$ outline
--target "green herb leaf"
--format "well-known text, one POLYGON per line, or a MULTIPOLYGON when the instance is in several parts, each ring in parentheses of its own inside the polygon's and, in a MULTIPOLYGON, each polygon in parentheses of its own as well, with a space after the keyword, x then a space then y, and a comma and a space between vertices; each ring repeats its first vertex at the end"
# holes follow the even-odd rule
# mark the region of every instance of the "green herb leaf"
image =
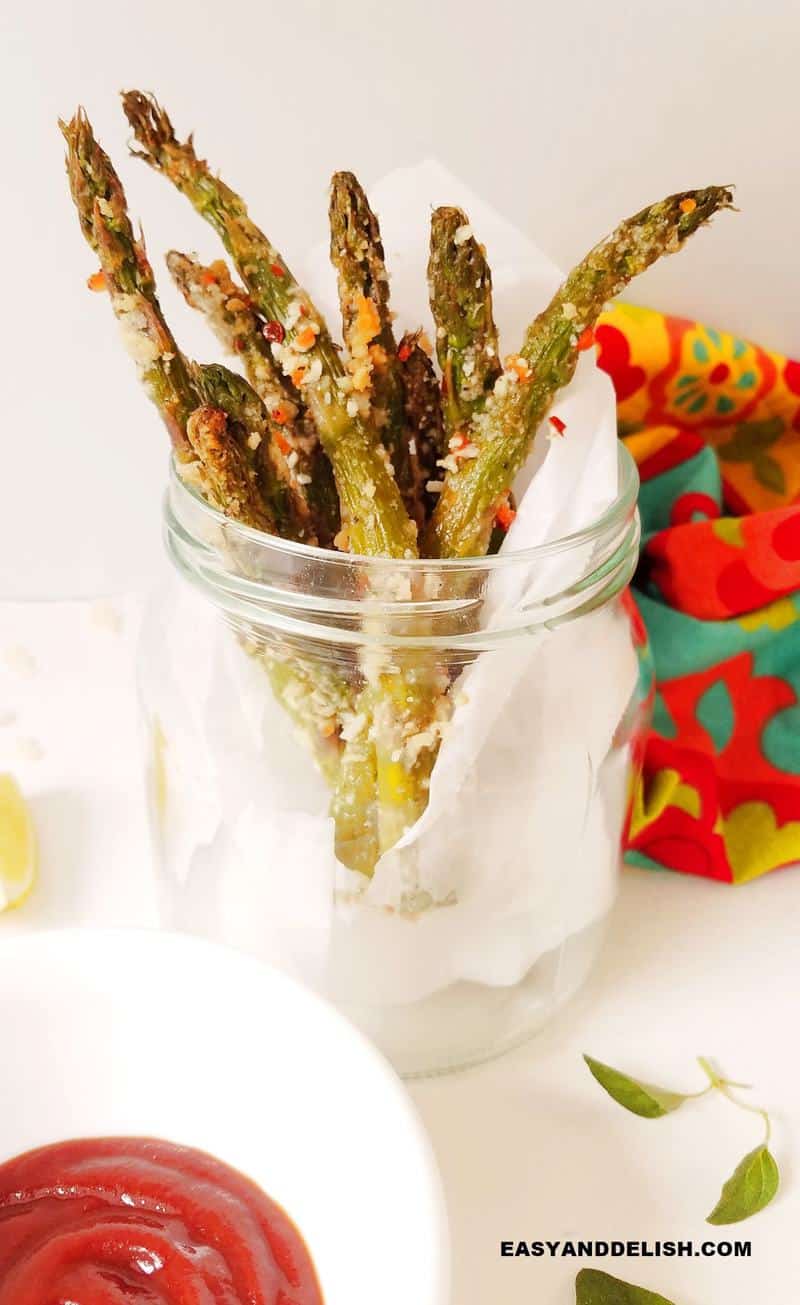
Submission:
POLYGON ((584 1054, 584 1059, 590 1071, 596 1080, 617 1103, 638 1116, 646 1118, 658 1118, 677 1110, 689 1097, 684 1094, 674 1092, 636 1080, 584 1054))
POLYGON ((579 1272, 576 1281, 576 1305, 674 1305, 664 1297, 648 1290, 620 1280, 598 1270, 584 1269, 579 1272))
POLYGON ((755 1214, 767 1206, 773 1199, 779 1187, 779 1169, 765 1142, 747 1154, 724 1185, 719 1201, 707 1219, 709 1224, 724 1225, 741 1221, 755 1214))

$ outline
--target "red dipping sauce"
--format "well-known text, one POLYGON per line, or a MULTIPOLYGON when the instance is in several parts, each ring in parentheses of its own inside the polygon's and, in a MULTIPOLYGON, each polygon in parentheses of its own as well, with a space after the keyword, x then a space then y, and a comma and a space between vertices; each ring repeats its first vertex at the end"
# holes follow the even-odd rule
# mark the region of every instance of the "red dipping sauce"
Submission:
POLYGON ((67 1142, 34 1150, 0 1166, 0 1305, 323 1305, 311 1257, 289 1217, 250 1180, 218 1160, 193 1149, 151 1139, 113 1138, 67 1142))

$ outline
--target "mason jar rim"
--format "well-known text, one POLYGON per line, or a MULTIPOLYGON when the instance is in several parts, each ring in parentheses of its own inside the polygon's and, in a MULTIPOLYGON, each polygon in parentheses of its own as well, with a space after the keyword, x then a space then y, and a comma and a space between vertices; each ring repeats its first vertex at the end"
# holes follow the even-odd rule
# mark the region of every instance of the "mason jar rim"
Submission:
POLYGON ((619 444, 619 490, 611 505, 586 527, 545 544, 491 556, 454 559, 364 557, 289 541, 237 523, 207 503, 193 485, 184 483, 174 463, 165 501, 165 540, 168 553, 180 574, 236 627, 306 648, 327 645, 343 650, 372 648, 417 650, 436 647, 464 657, 572 619, 607 603, 629 583, 636 565, 640 531, 636 503, 639 480, 636 465, 627 450, 619 444))
POLYGON ((223 528, 228 540, 240 539, 251 548, 255 545, 265 556, 270 553, 291 554, 320 566, 351 568, 355 566, 364 571, 394 571, 401 565, 404 571, 451 572, 467 569, 476 573, 535 563, 594 542, 616 526, 635 509, 640 485, 637 464, 621 440, 618 444, 618 492, 612 503, 587 526, 542 544, 495 554, 454 558, 396 558, 344 552, 283 538, 233 520, 208 502, 196 487, 182 478, 174 458, 170 458, 170 473, 167 503, 185 498, 194 509, 199 509, 209 521, 223 528))

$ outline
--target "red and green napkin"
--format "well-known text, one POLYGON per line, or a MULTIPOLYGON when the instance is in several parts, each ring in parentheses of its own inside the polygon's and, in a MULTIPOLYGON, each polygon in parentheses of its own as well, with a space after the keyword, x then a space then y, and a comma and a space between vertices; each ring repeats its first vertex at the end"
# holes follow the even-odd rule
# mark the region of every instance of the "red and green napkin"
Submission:
POLYGON ((800 860, 800 364, 702 324, 621 303, 604 315, 598 327, 599 361, 616 387, 620 432, 637 463, 641 479, 642 553, 632 592, 649 637, 656 673, 653 725, 644 750, 643 774, 633 798, 626 857, 632 864, 676 870, 738 883, 800 860))

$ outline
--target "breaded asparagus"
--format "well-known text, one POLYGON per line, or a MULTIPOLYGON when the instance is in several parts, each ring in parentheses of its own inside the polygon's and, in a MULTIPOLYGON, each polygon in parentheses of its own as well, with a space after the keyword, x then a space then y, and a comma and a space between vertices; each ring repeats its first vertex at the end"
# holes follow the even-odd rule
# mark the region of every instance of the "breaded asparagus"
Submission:
POLYGON ((272 349, 282 369, 297 386, 314 419, 319 437, 332 464, 341 505, 343 525, 351 552, 400 558, 416 555, 416 529, 406 513, 398 487, 386 463, 385 453, 362 410, 366 405, 350 390, 343 363, 320 314, 292 275, 281 255, 249 217, 243 201, 197 157, 191 139, 179 143, 168 116, 155 100, 133 90, 123 95, 124 108, 138 143, 137 154, 172 181, 219 234, 261 315, 282 328, 284 339, 272 349))
POLYGON ((335 850, 338 860, 350 869, 371 877, 380 855, 377 796, 378 788, 377 751, 373 737, 372 696, 366 688, 357 699, 347 732, 347 737, 339 763, 330 808, 335 827, 335 850))
POLYGON ((166 255, 166 263, 174 282, 188 304, 204 316, 215 336, 227 353, 241 358, 250 382, 270 409, 285 403, 288 417, 295 418, 300 412, 299 396, 287 379, 283 377, 271 353, 270 345, 263 332, 264 322, 252 305, 247 291, 233 280, 226 262, 222 259, 206 265, 189 255, 171 249, 166 255))
POLYGON ((436 328, 436 351, 442 374, 443 408, 447 435, 451 437, 465 431, 475 413, 481 409, 502 370, 499 355, 498 335, 493 315, 491 274, 483 246, 477 242, 464 210, 453 207, 439 207, 432 214, 428 276, 431 308, 436 328))
POLYGON ((389 303, 389 282, 378 221, 358 180, 352 172, 337 172, 332 178, 329 211, 331 261, 336 269, 345 343, 349 356, 347 365, 354 391, 369 398, 374 425, 387 451, 409 515, 421 526, 423 522, 417 479, 408 444, 403 381, 389 303))
POLYGON ((271 422, 263 402, 246 379, 218 363, 193 367, 193 379, 204 403, 222 410, 228 417, 230 430, 255 478, 256 484, 274 523, 273 530, 285 538, 314 542, 313 536, 309 539, 309 519, 303 500, 294 495, 290 485, 278 475, 269 447, 272 436, 271 422))
POLYGON ((252 306, 246 291, 234 283, 224 259, 207 266, 187 255, 171 250, 165 258, 171 275, 187 302, 203 314, 224 350, 241 359, 249 382, 265 405, 269 418, 269 435, 262 447, 262 454, 271 458, 280 477, 290 488, 298 527, 296 537, 328 548, 340 526, 337 497, 330 464, 321 447, 311 417, 303 408, 298 391, 279 371, 264 333, 265 324, 252 306))
POLYGON ((259 490, 255 468, 245 452, 228 416, 221 408, 206 405, 198 408, 189 416, 186 428, 187 437, 203 468, 204 487, 214 503, 231 518, 256 529, 275 533, 275 521, 264 504, 259 490))
MULTIPOLYGON (((289 374, 311 411, 323 445, 332 463, 342 509, 343 529, 350 551, 403 558, 416 556, 416 528, 408 516, 386 454, 368 420, 369 402, 355 391, 321 317, 276 250, 248 216, 243 202, 198 160, 191 142, 179 143, 168 118, 155 102, 133 91, 123 96, 125 109, 145 160, 170 178, 220 234, 261 314, 281 327, 285 338, 273 349, 285 373, 289 374)), ((342 768, 346 789, 334 798, 334 809, 346 810, 369 788, 368 761, 347 758, 342 768)), ((377 709, 387 685, 379 675, 362 704, 377 709)), ((361 818, 366 826, 372 814, 364 808, 361 818)), ((376 743, 377 767, 384 749, 376 743)))
POLYGON ((447 454, 447 439, 444 426, 441 389, 430 357, 420 343, 420 331, 404 335, 397 349, 404 382, 406 423, 408 434, 409 459, 417 489, 417 493, 423 504, 426 520, 437 502, 437 496, 427 490, 427 483, 438 479, 437 460, 447 454))
POLYGON ((495 512, 528 455, 538 427, 557 392, 572 378, 581 348, 606 303, 663 254, 677 252, 688 237, 719 210, 732 206, 732 192, 726 187, 715 187, 673 195, 624 221, 571 272, 546 309, 530 325, 520 352, 496 383, 484 409, 472 422, 471 437, 479 456, 460 461, 457 469, 449 471, 427 536, 428 552, 437 557, 467 557, 485 554, 490 539, 495 512))
MULTIPOLYGON (((406 746, 410 737, 425 737, 435 700, 425 659, 417 656, 413 668, 394 665, 387 671, 378 670, 371 655, 367 662, 367 685, 356 706, 356 713, 368 724, 346 746, 333 808, 337 819, 337 848, 348 864, 371 873, 377 855, 389 849, 418 817, 427 802, 428 771, 423 748, 409 757, 406 746)), ((339 172, 332 179, 330 206, 331 259, 337 271, 344 340, 349 354, 348 366, 355 392, 368 395, 374 422, 389 456, 410 516, 422 527, 427 519, 415 440, 407 420, 403 373, 393 329, 389 301, 389 285, 378 221, 357 178, 350 172, 339 172)))
POLYGON ((146 388, 166 424, 177 458, 190 461, 193 456, 186 437, 186 421, 199 403, 185 361, 166 322, 157 299, 154 276, 141 237, 136 238, 129 218, 123 188, 108 156, 95 139, 85 112, 80 107, 70 121, 58 123, 67 144, 67 173, 82 232, 99 259, 115 315, 120 322, 126 347, 134 358, 146 388))
MULTIPOLYGON (((69 123, 60 125, 68 145, 67 163, 70 186, 84 236, 100 258, 105 284, 149 391, 167 425, 178 459, 199 469, 202 492, 228 516, 254 528, 271 532, 276 528, 274 513, 264 498, 243 432, 222 410, 202 398, 228 393, 232 404, 238 379, 225 383, 227 369, 218 368, 217 387, 210 385, 215 369, 194 369, 181 353, 158 305, 153 274, 141 241, 133 235, 122 187, 109 159, 94 138, 85 114, 80 109, 69 123)), ((338 736, 339 714, 350 710, 350 687, 333 673, 318 673, 304 660, 272 648, 260 650, 276 696, 305 734, 322 773, 334 784, 341 750, 338 736)))
MULTIPOLYGON (((158 309, 150 268, 121 206, 119 219, 100 157, 88 147, 72 184, 85 233, 101 258, 118 315, 140 334, 137 350, 149 389, 164 414, 182 456, 200 453, 207 491, 228 514, 250 525, 304 538, 277 462, 263 459, 276 438, 270 393, 288 394, 291 421, 311 420, 332 463, 343 511, 339 542, 358 552, 401 559, 417 557, 415 530, 400 493, 419 522, 422 484, 431 496, 446 472, 426 538, 430 556, 463 557, 485 553, 494 521, 556 391, 569 381, 603 303, 663 252, 672 252, 701 222, 732 201, 727 189, 687 192, 641 212, 590 253, 528 330, 521 352, 500 372, 488 266, 462 211, 439 209, 433 219, 430 279, 439 353, 445 378, 445 417, 416 340, 395 348, 380 232, 364 195, 352 174, 336 174, 331 210, 332 239, 350 361, 346 369, 321 317, 274 247, 251 221, 241 200, 197 158, 190 140, 182 145, 156 102, 134 92, 123 98, 143 156, 177 185, 221 236, 247 287, 246 295, 235 286, 223 264, 221 323, 257 386, 218 368, 192 369, 180 355, 158 309)), ((426 808, 428 781, 449 707, 448 680, 426 651, 388 650, 379 604, 414 596, 414 575, 393 574, 369 583, 374 615, 365 603, 365 645, 380 637, 361 662, 365 685, 353 707, 349 682, 282 646, 259 647, 277 695, 314 742, 316 758, 333 784, 338 854, 366 874, 426 808), (302 706, 306 693, 318 706, 302 706)), ((425 635, 425 616, 412 632, 425 635)))

